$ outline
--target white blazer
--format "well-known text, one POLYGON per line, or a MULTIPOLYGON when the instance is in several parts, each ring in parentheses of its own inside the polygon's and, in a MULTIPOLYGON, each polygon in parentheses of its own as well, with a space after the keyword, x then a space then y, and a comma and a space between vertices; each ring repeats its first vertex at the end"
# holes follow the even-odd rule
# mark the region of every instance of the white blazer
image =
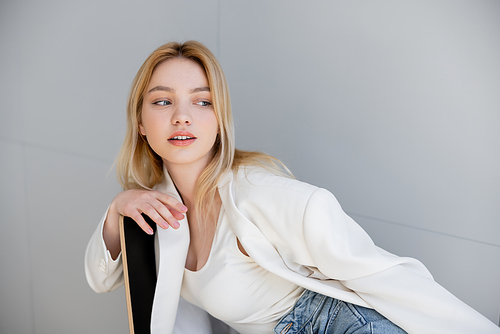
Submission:
MULTIPOLYGON (((492 333, 500 334, 500 328, 461 301, 435 282, 425 266, 415 259, 396 256, 376 246, 363 229, 344 213, 334 196, 326 190, 293 179, 277 176, 258 168, 245 167, 234 173, 230 172, 223 176, 218 186, 225 214, 241 244, 251 258, 263 268, 306 289, 362 306, 373 308, 409 333, 492 333)), ((153 306, 151 330, 153 334, 176 333, 174 328, 189 241, 188 223, 184 218, 179 229, 158 229, 159 259, 158 279, 153 306)), ((114 262, 105 247, 101 232, 103 220, 87 247, 85 265, 87 278, 91 287, 98 292, 111 291, 123 283, 120 257, 114 262)), ((181 200, 166 170, 165 180, 155 188, 181 200)))

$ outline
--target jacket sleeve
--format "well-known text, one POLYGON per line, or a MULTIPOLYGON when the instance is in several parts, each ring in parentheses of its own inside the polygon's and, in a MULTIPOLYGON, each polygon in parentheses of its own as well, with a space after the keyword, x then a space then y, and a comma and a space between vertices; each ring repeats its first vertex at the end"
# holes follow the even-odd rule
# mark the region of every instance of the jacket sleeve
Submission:
POLYGON ((87 281, 91 288, 98 293, 113 291, 123 284, 123 270, 121 258, 121 252, 115 260, 113 260, 110 253, 106 247, 103 237, 103 227, 107 214, 107 210, 90 240, 87 246, 85 256, 85 270, 87 281))
POLYGON ((310 197, 305 209, 303 223, 305 243, 312 260, 320 272, 327 277, 339 280, 343 285, 352 290, 371 306, 390 320, 410 333, 500 333, 500 328, 473 309, 462 302, 434 281, 427 269, 417 259, 398 257, 375 246, 363 229, 344 213, 334 196, 325 189, 317 189, 310 197))

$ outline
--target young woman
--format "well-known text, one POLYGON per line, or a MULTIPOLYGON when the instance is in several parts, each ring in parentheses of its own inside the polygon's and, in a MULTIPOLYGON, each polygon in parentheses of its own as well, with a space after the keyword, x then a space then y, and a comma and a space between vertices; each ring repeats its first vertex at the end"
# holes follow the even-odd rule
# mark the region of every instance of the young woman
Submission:
POLYGON ((377 247, 360 227, 343 212, 333 195, 327 191, 295 180, 281 163, 268 155, 236 150, 228 89, 221 67, 209 50, 199 43, 191 41, 184 43, 168 43, 155 50, 144 63, 136 75, 128 102, 126 138, 117 161, 117 173, 124 189, 114 199, 87 247, 85 265, 88 283, 97 293, 113 290, 123 283, 118 225, 120 215, 129 216, 147 233, 153 233, 140 214, 145 213, 160 227, 157 232, 158 279, 152 317, 152 333, 182 332, 197 333, 207 332, 196 325, 206 326, 205 314, 190 305, 195 305, 242 333, 486 333, 500 333, 499 328, 438 285, 423 265, 414 259, 397 257, 377 247))

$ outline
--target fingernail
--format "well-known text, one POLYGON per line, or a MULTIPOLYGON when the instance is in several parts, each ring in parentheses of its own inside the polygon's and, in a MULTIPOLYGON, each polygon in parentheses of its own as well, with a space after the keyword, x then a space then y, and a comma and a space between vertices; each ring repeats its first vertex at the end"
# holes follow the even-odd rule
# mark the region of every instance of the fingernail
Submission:
POLYGON ((153 231, 150 227, 149 229, 148 227, 147 232, 149 235, 153 235, 154 232, 153 231))
POLYGON ((169 225, 166 223, 165 223, 160 226, 164 229, 168 229, 169 225))
POLYGON ((188 210, 188 208, 186 206, 182 205, 181 207, 181 211, 185 211, 184 212, 188 210))
POLYGON ((178 229, 180 226, 179 222, 175 221, 173 224, 173 227, 176 229, 178 229))

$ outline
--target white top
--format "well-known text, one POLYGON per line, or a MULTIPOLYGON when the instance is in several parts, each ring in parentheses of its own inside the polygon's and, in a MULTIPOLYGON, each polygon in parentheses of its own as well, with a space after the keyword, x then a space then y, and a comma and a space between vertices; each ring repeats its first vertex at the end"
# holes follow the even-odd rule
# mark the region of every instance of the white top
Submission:
POLYGON ((291 309, 304 290, 304 289, 262 268, 249 257, 243 254, 238 248, 236 235, 232 229, 222 207, 210 254, 206 264, 199 271, 192 271, 185 269, 181 295, 187 301, 205 310, 215 317, 223 321, 241 333, 272 333, 279 319, 291 309))
MULTIPOLYGON (((500 334, 500 328, 455 297, 434 281, 427 269, 419 262, 414 259, 395 256, 375 246, 363 229, 344 213, 336 199, 329 191, 295 180, 277 176, 259 168, 243 167, 236 172, 228 172, 222 176, 218 187, 227 220, 244 249, 259 266, 276 275, 301 287, 335 298, 362 306, 373 308, 410 334, 462 334, 477 333, 500 334)), ((183 219, 179 229, 158 229, 159 257, 159 269, 152 314, 151 334, 184 333, 177 329, 177 324, 182 320, 194 325, 195 320, 187 316, 179 302, 190 236, 187 219, 183 219)), ((102 238, 103 217, 87 248, 85 260, 85 269, 88 282, 95 291, 102 292, 113 290, 123 284, 121 259, 112 260, 102 238)), ((165 180, 156 186, 157 190, 181 199, 165 169, 165 180)), ((186 333, 204 333, 202 327, 186 333)))

